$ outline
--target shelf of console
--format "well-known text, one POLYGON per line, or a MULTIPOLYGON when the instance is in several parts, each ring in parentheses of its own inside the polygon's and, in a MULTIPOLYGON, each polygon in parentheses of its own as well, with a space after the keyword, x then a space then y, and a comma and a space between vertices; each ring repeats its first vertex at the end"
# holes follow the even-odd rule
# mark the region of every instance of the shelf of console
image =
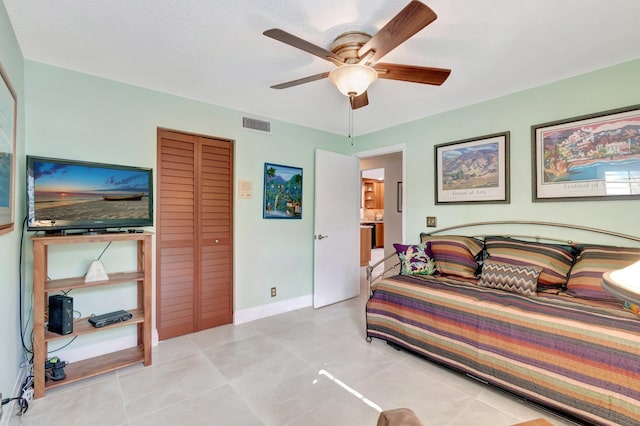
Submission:
POLYGON ((132 282, 140 282, 144 280, 145 276, 144 272, 132 271, 134 272, 120 272, 108 274, 109 279, 100 281, 86 282, 85 284, 84 277, 74 277, 50 280, 47 280, 44 286, 45 293, 80 288, 86 288, 107 285, 113 285, 132 282))
POLYGON ((45 390, 53 388, 114 371, 124 367, 142 363, 146 366, 151 364, 151 360, 145 360, 145 352, 142 346, 135 347, 95 357, 85 360, 75 362, 71 362, 63 368, 67 377, 63 380, 56 381, 48 380, 45 383, 45 390))
POLYGON ((115 241, 138 241, 142 240, 147 236, 153 234, 150 232, 129 233, 123 232, 119 233, 113 232, 115 233, 87 234, 76 234, 54 235, 34 235, 31 239, 35 241, 40 241, 44 244, 49 245, 88 243, 115 241))
POLYGON ((45 335, 44 338, 45 342, 53 341, 59 339, 83 335, 114 328, 144 323, 145 320, 144 315, 144 311, 141 309, 130 309, 126 311, 132 314, 132 318, 126 321, 119 322, 101 327, 95 327, 88 322, 89 317, 81 318, 73 321, 73 333, 62 335, 49 331, 45 331, 45 335))

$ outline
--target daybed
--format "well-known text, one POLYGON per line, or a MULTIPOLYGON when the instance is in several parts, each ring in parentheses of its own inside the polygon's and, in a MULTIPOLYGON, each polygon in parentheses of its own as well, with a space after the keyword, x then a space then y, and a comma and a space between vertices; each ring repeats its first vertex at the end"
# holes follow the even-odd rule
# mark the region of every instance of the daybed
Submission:
MULTIPOLYGON (((602 288, 600 284, 602 272, 621 268, 640 260, 640 237, 609 233, 607 237, 626 238, 629 247, 575 243, 549 243, 539 237, 510 236, 506 237, 446 235, 421 234, 422 245, 397 247, 403 272, 397 275, 375 279, 371 276, 378 263, 368 268, 371 295, 366 307, 367 339, 378 338, 479 379, 588 424, 640 425, 640 318, 602 288)), ((592 228, 547 223, 534 223, 538 225, 570 228, 601 232, 592 228)), ((460 227, 504 224, 523 225, 516 221, 468 224, 460 227)), ((534 222, 526 222, 528 229, 534 222)))

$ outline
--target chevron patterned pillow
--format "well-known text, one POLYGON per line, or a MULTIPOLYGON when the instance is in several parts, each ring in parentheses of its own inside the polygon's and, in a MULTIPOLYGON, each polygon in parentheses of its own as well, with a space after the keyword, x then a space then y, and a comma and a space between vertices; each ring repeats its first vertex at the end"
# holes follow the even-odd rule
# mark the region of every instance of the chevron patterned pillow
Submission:
POLYGON ((536 296, 538 278, 543 268, 536 266, 521 266, 508 264, 492 261, 487 258, 483 265, 481 274, 478 283, 479 286, 513 292, 528 296, 536 296))
POLYGON ((493 261, 522 266, 538 266, 543 268, 539 278, 539 285, 558 287, 565 285, 577 251, 576 247, 560 244, 551 244, 520 240, 511 238, 487 236, 485 240, 486 252, 493 261))

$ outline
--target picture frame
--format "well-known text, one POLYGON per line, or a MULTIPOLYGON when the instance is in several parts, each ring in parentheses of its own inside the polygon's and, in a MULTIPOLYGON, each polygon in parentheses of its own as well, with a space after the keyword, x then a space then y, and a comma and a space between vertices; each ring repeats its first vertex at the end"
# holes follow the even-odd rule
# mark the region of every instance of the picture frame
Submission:
POLYGON ((15 163, 16 141, 17 113, 17 95, 11 84, 7 73, 1 63, 0 65, 0 74, 2 82, 0 85, 0 235, 10 232, 14 229, 14 208, 15 196, 14 192, 15 182, 15 163))
POLYGON ((555 201, 584 201, 640 199, 640 105, 636 105, 535 125, 531 128, 532 138, 533 182, 532 197, 534 202, 555 201))
POLYGON ((403 182, 397 182, 397 212, 402 212, 403 202, 403 182))
POLYGON ((265 162, 264 167, 263 217, 263 219, 302 219, 302 200, 303 168, 274 164, 265 162))
POLYGON ((505 204, 510 202, 509 148, 510 131, 497 133, 436 145, 435 149, 435 204, 443 204, 488 203, 505 204))

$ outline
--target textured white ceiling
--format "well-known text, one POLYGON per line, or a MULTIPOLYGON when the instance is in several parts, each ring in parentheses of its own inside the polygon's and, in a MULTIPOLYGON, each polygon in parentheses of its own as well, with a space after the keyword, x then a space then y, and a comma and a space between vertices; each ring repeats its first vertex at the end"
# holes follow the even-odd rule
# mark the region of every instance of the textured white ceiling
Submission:
MULTIPOLYGON (((280 28, 327 49, 338 34, 350 30, 362 30, 373 34, 402 9, 409 0, 4 0, 24 56, 29 59, 239 110, 265 118, 273 118, 341 134, 348 133, 348 100, 326 79, 283 90, 269 89, 271 85, 331 70, 333 64, 261 35, 265 29, 280 28)), ((437 87, 379 79, 369 90, 370 105, 354 112, 354 135, 364 134, 437 113, 634 59, 640 58, 640 0, 427 0, 427 4, 438 14, 438 19, 385 57, 384 62, 450 68, 453 72, 443 86, 437 87)))

